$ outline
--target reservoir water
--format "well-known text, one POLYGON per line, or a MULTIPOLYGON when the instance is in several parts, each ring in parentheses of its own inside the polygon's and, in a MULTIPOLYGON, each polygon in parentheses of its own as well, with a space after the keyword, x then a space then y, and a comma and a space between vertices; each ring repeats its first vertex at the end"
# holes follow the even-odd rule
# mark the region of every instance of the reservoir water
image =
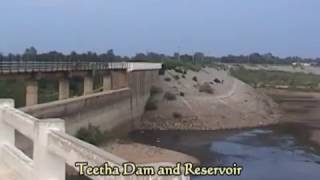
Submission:
POLYGON ((305 138, 306 134, 299 125, 291 126, 286 125, 269 128, 250 129, 233 131, 208 131, 204 132, 198 131, 137 131, 130 134, 131 139, 135 141, 156 146, 175 150, 189 154, 194 156, 201 160, 201 165, 206 166, 222 165, 227 166, 231 166, 234 162, 244 167, 243 171, 240 177, 217 176, 213 177, 208 176, 204 177, 192 177, 193 180, 211 180, 209 179, 221 180, 229 179, 240 180, 320 180, 320 153, 312 145, 307 143, 305 138))

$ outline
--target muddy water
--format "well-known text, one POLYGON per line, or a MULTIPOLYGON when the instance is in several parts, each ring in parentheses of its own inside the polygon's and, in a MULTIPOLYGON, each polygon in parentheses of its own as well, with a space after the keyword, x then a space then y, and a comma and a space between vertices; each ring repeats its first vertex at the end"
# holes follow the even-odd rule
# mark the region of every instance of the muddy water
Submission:
POLYGON ((130 137, 135 141, 166 148, 172 149, 192 155, 199 158, 203 166, 214 165, 231 165, 236 162, 239 165, 243 166, 244 170, 240 177, 191 177, 196 180, 223 179, 256 180, 302 180, 300 179, 316 180, 320 180, 320 154, 311 144, 302 143, 306 141, 301 125, 284 125, 275 127, 252 129, 237 131, 218 131, 214 132, 180 131, 139 131, 131 133, 130 137))

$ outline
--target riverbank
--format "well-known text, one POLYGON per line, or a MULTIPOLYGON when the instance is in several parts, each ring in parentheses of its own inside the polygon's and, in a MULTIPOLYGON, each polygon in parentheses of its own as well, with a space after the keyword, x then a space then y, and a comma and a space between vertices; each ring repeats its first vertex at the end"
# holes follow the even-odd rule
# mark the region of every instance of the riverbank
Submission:
POLYGON ((228 129, 264 126, 272 124, 277 124, 279 115, 278 106, 270 97, 258 92, 253 88, 229 75, 228 71, 213 69, 215 68, 202 68, 199 72, 189 71, 184 74, 171 70, 167 71, 164 75, 160 77, 160 81, 155 85, 162 90, 152 97, 153 104, 156 108, 146 111, 142 118, 142 121, 137 123, 135 126, 136 129, 165 130, 209 130, 228 129), (169 98, 166 97, 170 94, 169 98))
POLYGON ((304 134, 306 134, 308 140, 319 147, 320 147, 320 92, 308 92, 294 91, 274 89, 259 89, 259 91, 269 95, 278 103, 281 110, 282 114, 279 119, 279 123, 297 123, 304 127, 304 134))
MULTIPOLYGON (((229 166, 236 162, 236 163, 244 168, 239 179, 252 180, 262 179, 260 177, 266 177, 270 180, 286 179, 299 180, 304 178, 310 180, 318 180, 320 173, 318 170, 320 167, 320 151, 315 150, 304 138, 303 132, 304 128, 295 124, 283 124, 279 125, 260 128, 254 128, 238 130, 199 131, 164 131, 150 130, 143 133, 137 132, 131 133, 131 138, 138 142, 176 150, 195 156, 201 160, 201 166, 229 166), (160 142, 156 141, 160 138, 160 142)), ((217 177, 204 176, 200 177, 191 177, 192 180, 232 179, 238 177, 217 177)))
MULTIPOLYGON (((191 71, 182 75, 174 71, 167 71, 165 75, 161 77, 156 86, 162 89, 151 96, 156 103, 156 108, 145 112, 141 122, 135 123, 135 129, 140 130, 207 130, 238 129, 258 127, 272 125, 276 125, 280 123, 301 123, 308 128, 305 129, 309 141, 320 144, 320 122, 317 117, 320 117, 320 93, 314 92, 301 92, 273 89, 255 89, 240 81, 228 75, 227 71, 220 71, 210 68, 205 68, 198 72, 191 71), (199 87, 207 82, 214 92, 212 93, 199 92, 199 87), (173 95, 172 99, 165 98, 168 93, 173 95), (215 82, 214 79, 218 79, 220 82, 215 82)), ((158 148, 151 146, 133 143, 123 143, 115 142, 103 147, 103 149, 132 161, 139 163, 158 162, 173 162, 199 161, 195 158, 182 153, 178 153, 170 150, 158 148)))
POLYGON ((311 141, 314 143, 320 148, 320 129, 318 130, 314 130, 312 133, 311 137, 311 141))
POLYGON ((200 164, 200 161, 196 158, 179 152, 166 149, 154 146, 146 145, 134 142, 122 142, 118 140, 113 141, 101 146, 101 148, 109 152, 125 159, 131 162, 133 162, 139 164, 158 163, 163 162, 167 162, 175 164, 178 162, 191 162, 195 164, 200 164))
MULTIPOLYGON (((277 104, 269 97, 262 93, 260 93, 248 85, 230 76, 227 71, 210 68, 204 68, 198 72, 190 71, 186 73, 180 73, 173 70, 166 71, 165 75, 161 76, 159 82, 156 83, 150 99, 153 103, 153 109, 147 109, 141 120, 134 124, 135 130, 206 130, 237 129, 271 125, 279 123, 278 118, 281 115, 277 104), (206 84, 207 91, 202 91, 203 84, 206 84)), ((156 147, 129 142, 122 143, 115 141, 101 147, 107 151, 137 163, 160 162, 190 162, 200 163, 197 159, 185 154, 169 150, 156 147)))

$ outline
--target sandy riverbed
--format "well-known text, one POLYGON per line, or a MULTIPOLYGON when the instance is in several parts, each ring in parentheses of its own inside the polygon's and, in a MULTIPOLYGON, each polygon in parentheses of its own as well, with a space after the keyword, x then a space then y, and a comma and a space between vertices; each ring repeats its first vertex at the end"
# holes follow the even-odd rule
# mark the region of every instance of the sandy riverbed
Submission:
POLYGON ((161 148, 142 144, 130 142, 131 143, 122 143, 118 141, 114 141, 114 142, 108 144, 101 147, 103 149, 114 154, 127 160, 138 164, 154 163, 161 162, 167 162, 172 163, 183 162, 181 163, 187 162, 191 162, 196 164, 200 164, 199 160, 191 156, 178 152, 161 148))

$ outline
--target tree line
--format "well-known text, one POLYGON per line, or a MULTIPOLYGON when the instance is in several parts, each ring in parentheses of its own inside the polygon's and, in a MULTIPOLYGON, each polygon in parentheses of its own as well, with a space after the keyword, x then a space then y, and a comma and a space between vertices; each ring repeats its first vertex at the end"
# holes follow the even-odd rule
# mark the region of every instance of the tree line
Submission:
POLYGON ((135 61, 148 61, 153 62, 174 61, 191 63, 196 64, 211 63, 215 62, 228 63, 240 63, 263 64, 290 64, 294 62, 307 63, 312 63, 316 65, 320 65, 320 58, 304 58, 295 56, 282 58, 275 56, 270 53, 264 54, 254 53, 247 55, 231 55, 219 57, 205 55, 205 54, 201 52, 197 52, 193 54, 183 54, 175 53, 171 55, 153 52, 142 53, 138 53, 134 56, 130 57, 126 56, 116 55, 112 49, 108 50, 107 52, 98 54, 98 53, 89 51, 85 53, 78 53, 74 51, 68 54, 66 54, 56 51, 52 51, 45 53, 38 53, 35 47, 30 47, 25 50, 23 54, 17 54, 9 53, 8 55, 4 55, 0 53, 0 61, 92 61, 99 62, 97 61, 106 62, 135 61))

